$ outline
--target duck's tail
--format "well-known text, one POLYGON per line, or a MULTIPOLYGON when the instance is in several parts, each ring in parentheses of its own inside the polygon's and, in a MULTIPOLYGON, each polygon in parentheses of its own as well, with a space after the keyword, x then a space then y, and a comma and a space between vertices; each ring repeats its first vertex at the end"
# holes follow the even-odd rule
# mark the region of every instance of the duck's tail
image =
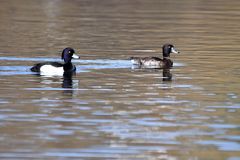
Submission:
POLYGON ((30 70, 33 72, 40 72, 40 70, 41 64, 37 64, 33 66, 33 68, 32 66, 30 70))

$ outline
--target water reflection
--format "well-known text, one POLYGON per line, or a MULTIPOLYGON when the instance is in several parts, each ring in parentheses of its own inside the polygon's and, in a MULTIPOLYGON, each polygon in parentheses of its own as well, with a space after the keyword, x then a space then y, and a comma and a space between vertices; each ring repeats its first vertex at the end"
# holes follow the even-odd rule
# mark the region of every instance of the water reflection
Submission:
POLYGON ((72 77, 76 75, 75 71, 74 73, 64 73, 63 78, 62 88, 73 88, 73 84, 72 77))
POLYGON ((72 96, 78 94, 79 86, 79 80, 73 78, 76 77, 76 73, 68 73, 61 76, 48 76, 37 74, 32 74, 35 76, 39 77, 38 82, 40 79, 40 86, 38 87, 26 88, 27 90, 31 90, 52 91, 63 91, 63 95, 67 95, 67 97, 72 96))
POLYGON ((77 86, 78 88, 78 81, 73 82, 73 76, 76 76, 76 73, 74 72, 72 73, 64 73, 63 78, 62 84, 62 88, 64 89, 63 91, 64 95, 73 95, 74 91, 74 87, 76 89, 77 86))
POLYGON ((171 81, 172 79, 172 72, 171 74, 170 69, 164 69, 162 70, 162 74, 163 76, 162 81, 171 81))
POLYGON ((145 70, 157 72, 162 72, 162 81, 172 81, 172 76, 173 76, 171 72, 171 69, 166 68, 168 69, 152 69, 146 68, 148 69, 142 69, 141 67, 134 65, 132 67, 133 70, 145 70))
POLYGON ((0 150, 2 159, 27 159, 36 156, 46 159, 195 159, 240 159, 239 135, 240 85, 239 26, 239 1, 234 0, 224 1, 158 1, 154 0, 120 1, 88 1, 84 0, 70 1, 55 0, 49 1, 28 1, 27 5, 18 0, 0 1, 1 18, 0 51, 0 133, 0 150), (44 61, 55 61, 56 55, 55 51, 69 45, 74 48, 78 48, 85 57, 74 62, 77 66, 77 75, 48 77, 32 75, 29 69, 35 62, 44 61), (137 69, 131 70, 131 63, 125 59, 131 56, 159 56, 159 46, 167 41, 176 44, 180 47, 184 54, 177 56, 172 55, 174 66, 171 70, 137 69))

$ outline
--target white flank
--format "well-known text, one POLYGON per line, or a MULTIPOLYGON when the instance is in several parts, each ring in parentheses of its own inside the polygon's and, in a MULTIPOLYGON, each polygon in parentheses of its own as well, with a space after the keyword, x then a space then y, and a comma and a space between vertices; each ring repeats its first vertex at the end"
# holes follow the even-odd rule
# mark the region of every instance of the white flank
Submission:
POLYGON ((63 75, 64 72, 63 67, 55 67, 51 65, 45 65, 41 67, 40 70, 40 74, 43 75, 63 75))

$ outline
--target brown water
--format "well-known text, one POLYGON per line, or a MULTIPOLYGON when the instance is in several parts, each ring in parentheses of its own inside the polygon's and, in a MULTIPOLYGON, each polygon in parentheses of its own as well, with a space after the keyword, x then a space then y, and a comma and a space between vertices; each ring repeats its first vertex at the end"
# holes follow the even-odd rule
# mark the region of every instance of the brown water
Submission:
POLYGON ((235 160, 240 159, 240 43, 240 1, 232 0, 205 1, 199 0, 165 1, 149 0, 114 0, 110 1, 104 0, 50 0, 33 1, 29 0, 1 0, 0 5, 0 152, 0 159, 155 159, 220 159, 235 160), (78 71, 74 77, 47 77, 34 75, 29 70, 30 66, 41 61, 60 60, 60 53, 66 46, 72 46, 83 59, 74 61, 78 71), (158 56, 162 45, 167 42, 173 43, 182 53, 170 56, 174 62, 174 67, 169 71, 142 69, 133 69, 127 58, 131 56, 158 56), (168 74, 172 73, 172 79, 164 79, 163 74, 168 74))

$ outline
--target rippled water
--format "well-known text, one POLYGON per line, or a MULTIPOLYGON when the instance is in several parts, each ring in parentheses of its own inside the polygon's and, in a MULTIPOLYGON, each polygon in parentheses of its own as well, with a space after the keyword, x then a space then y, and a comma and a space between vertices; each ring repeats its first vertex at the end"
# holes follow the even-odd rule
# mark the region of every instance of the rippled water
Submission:
POLYGON ((240 44, 240 3, 234 0, 224 1, 204 1, 192 0, 175 1, 135 0, 130 1, 124 0, 103 1, 68 0, 37 1, 25 0, 2 0, 0 4, 0 113, 0 159, 9 159, 122 159, 224 159, 233 160, 240 159, 240 121, 239 117, 240 105, 240 44), (31 73, 29 69, 33 64, 43 61, 60 61, 60 52, 67 46, 74 47, 82 59, 73 61, 77 68, 77 73, 71 77, 50 76, 41 76, 31 73), (171 56, 175 66, 170 70, 137 69, 132 66, 127 59, 132 56, 158 56, 162 45, 167 42, 174 44, 181 54, 171 56))

